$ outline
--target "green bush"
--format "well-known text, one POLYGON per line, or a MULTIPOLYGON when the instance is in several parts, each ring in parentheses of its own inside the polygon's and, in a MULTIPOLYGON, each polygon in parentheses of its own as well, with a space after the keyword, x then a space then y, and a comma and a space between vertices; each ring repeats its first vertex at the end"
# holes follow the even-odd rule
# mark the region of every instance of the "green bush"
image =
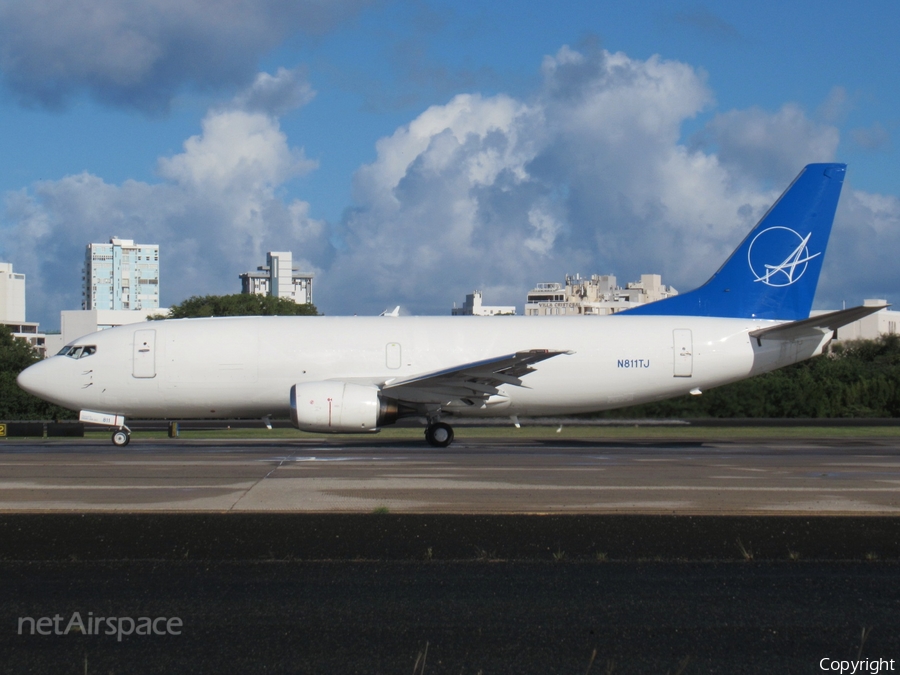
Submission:
POLYGON ((0 325, 0 420, 68 419, 74 419, 75 413, 41 400, 27 393, 18 387, 16 378, 20 372, 40 359, 40 357, 29 344, 22 340, 13 337, 8 327, 0 325))

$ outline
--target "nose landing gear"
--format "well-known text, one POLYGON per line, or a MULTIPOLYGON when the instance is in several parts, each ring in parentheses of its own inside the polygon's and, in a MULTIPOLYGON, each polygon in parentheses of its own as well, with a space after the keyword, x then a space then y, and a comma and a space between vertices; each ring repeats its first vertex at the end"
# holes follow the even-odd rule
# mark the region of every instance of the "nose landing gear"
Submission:
POLYGON ((112 437, 112 443, 119 447, 123 447, 127 445, 130 441, 130 431, 126 428, 122 428, 113 432, 112 437))
POLYGON ((453 442, 454 434, 452 427, 446 423, 440 422, 433 422, 428 424, 425 430, 425 437, 427 442, 432 446, 442 448, 447 447, 453 442))
POLYGON ((100 425, 108 427, 117 427, 112 436, 112 443, 119 447, 127 446, 130 441, 131 430, 125 424, 126 421, 123 415, 114 414, 85 410, 81 410, 79 414, 79 421, 83 423, 100 425))

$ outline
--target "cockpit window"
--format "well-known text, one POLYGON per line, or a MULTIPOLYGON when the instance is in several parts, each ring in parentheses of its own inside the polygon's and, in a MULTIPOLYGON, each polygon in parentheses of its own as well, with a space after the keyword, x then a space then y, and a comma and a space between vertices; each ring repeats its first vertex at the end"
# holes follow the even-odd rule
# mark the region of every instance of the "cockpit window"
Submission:
POLYGON ((67 356, 74 359, 81 359, 93 355, 96 351, 96 346, 90 345, 67 345, 56 355, 67 356))

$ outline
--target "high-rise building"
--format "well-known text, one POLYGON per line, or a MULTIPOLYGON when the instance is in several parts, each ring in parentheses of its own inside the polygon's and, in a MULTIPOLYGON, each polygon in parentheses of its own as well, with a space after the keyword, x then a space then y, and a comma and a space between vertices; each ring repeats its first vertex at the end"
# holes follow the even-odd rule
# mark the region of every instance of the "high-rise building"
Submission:
POLYGON ((45 335, 40 332, 39 323, 26 322, 26 311, 25 290, 26 278, 24 274, 14 272, 12 263, 0 263, 0 325, 6 326, 14 336, 26 341, 40 354, 44 355, 45 335))
POLYGON ((0 323, 20 323, 26 320, 25 302, 25 274, 13 273, 13 265, 9 263, 0 263, 0 323))
POLYGON ((83 309, 122 310, 159 309, 159 245, 135 245, 133 240, 113 237, 108 244, 91 243, 87 246, 84 269, 83 309))
POLYGON ((268 295, 290 299, 299 304, 305 304, 312 303, 312 273, 300 273, 299 268, 292 268, 292 252, 267 252, 267 265, 258 267, 258 272, 246 272, 239 275, 242 283, 242 293, 247 294, 268 295))

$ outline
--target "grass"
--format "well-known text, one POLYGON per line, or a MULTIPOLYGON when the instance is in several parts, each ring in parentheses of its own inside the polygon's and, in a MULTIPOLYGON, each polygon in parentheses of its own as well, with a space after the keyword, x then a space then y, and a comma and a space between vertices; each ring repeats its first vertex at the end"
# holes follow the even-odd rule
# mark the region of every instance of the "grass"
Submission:
MULTIPOLYGON (((900 426, 872 427, 818 427, 814 426, 792 427, 739 427, 641 426, 618 427, 602 426, 568 426, 558 433, 556 427, 524 426, 518 430, 513 425, 500 427, 454 426, 456 440, 481 439, 546 440, 657 440, 662 439, 678 441, 746 440, 825 439, 858 438, 862 437, 893 438, 900 437, 900 426)), ((200 431, 182 430, 179 437, 183 440, 268 440, 283 439, 312 440, 318 438, 341 439, 361 439, 367 436, 377 440, 424 441, 423 428, 415 427, 386 428, 375 434, 312 434, 292 429, 268 429, 262 428, 226 429, 200 431)), ((134 431, 131 439, 167 439, 167 431, 134 431)), ((85 436, 89 438, 108 437, 110 432, 87 430, 85 436)))
POLYGON ((427 657, 428 650, 429 646, 429 642, 426 642, 424 652, 419 652, 416 659, 413 672, 413 675, 423 675, 425 671, 425 664, 427 657))
POLYGON ((481 548, 476 546, 475 549, 475 560, 482 562, 494 561, 498 560, 496 552, 481 548))
POLYGON ((736 543, 741 553, 744 560, 748 562, 753 560, 754 556, 752 551, 749 547, 745 547, 740 538, 737 538, 736 543))

